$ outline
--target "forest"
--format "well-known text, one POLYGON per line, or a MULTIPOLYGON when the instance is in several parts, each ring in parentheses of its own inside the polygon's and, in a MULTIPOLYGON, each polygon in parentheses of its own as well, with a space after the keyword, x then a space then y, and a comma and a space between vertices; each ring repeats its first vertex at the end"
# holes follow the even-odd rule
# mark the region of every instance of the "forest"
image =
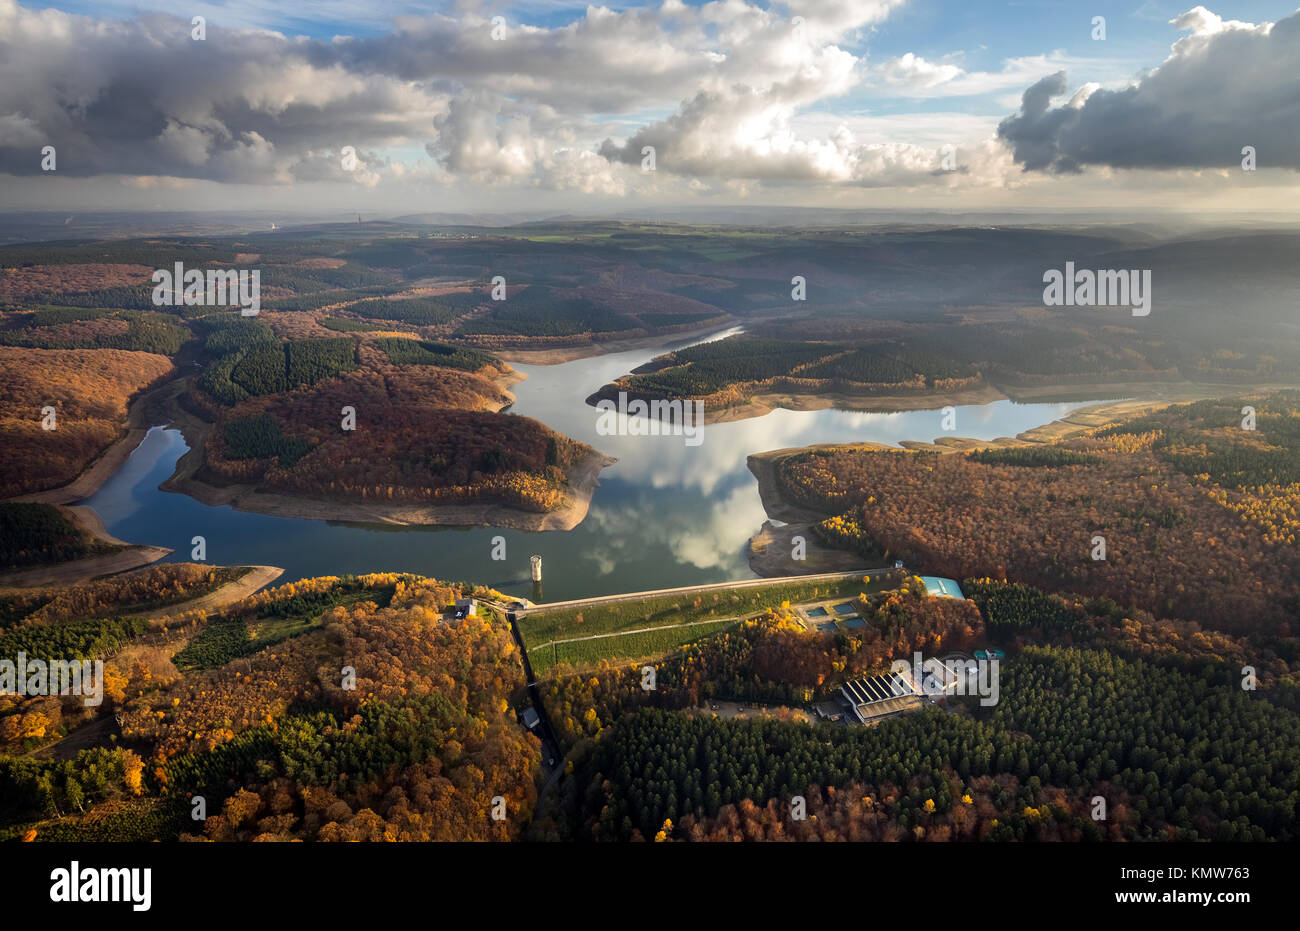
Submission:
POLYGON ((1128 608, 1150 611, 1158 617, 1195 621, 1225 632, 1278 631, 1296 623, 1300 555, 1295 546, 1296 488, 1288 468, 1300 450, 1291 445, 1299 415, 1288 396, 1254 400, 1262 415, 1256 431, 1240 430, 1242 399, 1211 406, 1174 407, 1133 425, 1101 428, 1041 452, 1019 454, 1008 450, 950 454, 852 449, 798 453, 781 461, 776 475, 783 495, 829 516, 815 527, 825 541, 848 549, 877 547, 943 575, 991 577, 1111 599, 1128 608), (1155 423, 1206 416, 1213 421, 1184 436, 1148 429, 1155 423), (1097 536, 1105 539, 1104 559, 1094 557, 1097 536), (1036 467, 1024 469, 1022 456, 1031 456, 1036 467))
POLYGON ((968 388, 983 383, 978 367, 906 341, 872 340, 864 347, 860 341, 812 341, 805 339, 744 334, 671 352, 603 389, 607 392, 620 389, 651 396, 707 398, 714 405, 730 405, 762 391, 833 392, 861 395, 918 393, 938 388, 949 389, 968 388))
POLYGON ((1291 636, 1238 638, 1204 632, 1199 626, 1128 613, 1111 601, 1050 594, 1022 584, 970 579, 962 584, 980 612, 972 617, 932 613, 972 604, 922 596, 912 584, 873 596, 865 633, 821 638, 784 623, 778 613, 702 641, 657 664, 657 690, 641 690, 637 666, 557 675, 542 687, 549 715, 570 748, 567 775, 530 830, 533 839, 626 841, 841 840, 872 841, 1295 840, 1295 761, 1299 706, 1300 640, 1291 636), (720 698, 798 703, 823 694, 848 677, 919 649, 930 655, 993 641, 1011 650, 1001 669, 1001 700, 990 709, 960 698, 867 728, 796 722, 781 713, 749 719, 721 719, 701 702, 720 698), (1241 688, 1241 667, 1261 661, 1266 675, 1257 692, 1241 688), (808 821, 792 821, 789 807, 795 795, 807 799, 808 821), (1109 814, 1100 824, 1089 815, 1093 798, 1105 798, 1109 814))
POLYGON ((98 541, 79 528, 56 507, 48 504, 27 502, 0 502, 0 569, 14 569, 29 566, 63 562, 114 552, 118 547, 98 541))
POLYGON ((735 826, 741 836, 777 839, 784 835, 859 840, 900 839, 1089 840, 1173 840, 1293 840, 1297 831, 1295 807, 1300 718, 1232 686, 1218 686, 1137 660, 1123 660, 1098 651, 1061 647, 1028 647, 1003 669, 1003 700, 987 714, 955 714, 932 708, 871 728, 839 728, 762 719, 740 721, 646 709, 617 720, 562 786, 556 813, 538 829, 586 839, 706 839, 728 821, 749 802, 747 822, 764 820, 755 810, 773 800, 781 810, 796 793, 825 806, 849 790, 843 835, 832 825, 797 825, 735 826), (1108 820, 1101 826, 1085 813, 1096 794, 1108 800, 1108 820))
POLYGON ((537 337, 568 337, 638 329, 639 322, 629 315, 612 311, 596 302, 550 287, 532 285, 508 296, 507 300, 493 303, 489 313, 469 320, 458 328, 458 335, 470 337, 487 336, 537 337))
POLYGON ((567 470, 591 454, 590 449, 552 431, 533 419, 496 412, 507 399, 486 377, 442 366, 413 365, 401 368, 361 369, 320 383, 311 389, 249 399, 221 415, 222 429, 211 433, 199 479, 217 484, 256 482, 267 488, 305 496, 435 504, 471 501, 498 502, 532 512, 550 511, 563 503, 567 470), (358 411, 355 431, 341 431, 339 411, 346 405, 358 411))
MULTIPOLYGON (((700 397, 715 406, 732 406, 765 392, 817 395, 891 396, 961 390, 984 385, 1015 393, 1035 389, 1213 382, 1217 384, 1294 383, 1300 376, 1300 341, 1275 326, 1268 310, 1252 310, 1250 314, 1273 335, 1266 340, 1244 327, 1226 328, 1215 323, 1211 311, 1203 309, 1209 288, 1188 296, 1182 310, 1147 327, 1136 328, 1100 311, 1082 310, 1066 317, 1038 309, 951 306, 942 311, 899 301, 895 294, 878 306, 842 291, 803 303, 788 301, 775 283, 733 278, 735 288, 702 290, 699 286, 679 291, 746 317, 746 333, 667 355, 603 388, 604 393, 621 389, 651 397, 700 397), (745 305, 749 298, 761 301, 759 308, 745 305)), ((870 278, 870 274, 856 269, 845 273, 870 278)))
POLYGON ((345 318, 323 318, 318 321, 320 325, 338 332, 371 332, 382 329, 379 324, 345 318))
POLYGON ((136 393, 162 380, 174 370, 171 361, 162 355, 115 349, 40 349, 0 346, 0 498, 59 487, 75 479, 106 447, 124 433, 128 400, 136 393), (46 408, 54 408, 54 420, 49 420, 46 408))
POLYGON ((400 338, 381 338, 376 341, 393 365, 434 365, 474 372, 489 367, 501 365, 494 356, 474 348, 455 346, 437 342, 400 338))
POLYGON ((1260 529, 1267 542, 1294 546, 1300 538, 1300 392, 1282 391, 1263 399, 1216 399, 1166 409, 1141 420, 1104 429, 1097 434, 1102 437, 1124 437, 1136 442, 1150 440, 1152 450, 1164 463, 1190 477, 1220 504, 1260 529), (1237 423, 1248 408, 1258 420, 1247 430, 1237 423))
POLYGON ((471 292, 445 294, 434 298, 370 299, 346 306, 347 310, 360 316, 373 319, 398 321, 419 326, 428 326, 448 324, 469 313, 484 298, 481 294, 471 292))
POLYGON ((45 349, 83 349, 106 348, 147 352, 170 356, 175 355, 191 336, 190 330, 168 315, 149 311, 116 310, 72 307, 48 306, 35 308, 29 313, 15 314, 0 324, 12 325, 0 330, 0 344, 45 349))
POLYGON ((123 722, 116 746, 83 750, 68 759, 0 757, 0 835, 47 841, 90 835, 107 840, 192 838, 206 840, 507 840, 520 838, 536 801, 540 754, 537 740, 517 723, 514 706, 523 690, 522 668, 508 628, 488 616, 447 622, 447 607, 467 589, 411 576, 383 575, 293 583, 249 597, 215 618, 185 615, 159 622, 122 621, 108 631, 136 641, 120 675, 111 709, 123 722), (200 643, 205 631, 232 619, 242 619, 252 627, 268 621, 312 620, 285 639, 273 639, 219 657, 200 643), (179 669, 166 658, 180 649, 203 650, 206 662, 179 669), (200 793, 209 807, 206 821, 192 821, 190 799, 200 793), (355 669, 355 688, 341 688, 343 666, 355 669), (496 796, 504 798, 504 819, 489 816, 496 796))
POLYGON ((313 384, 356 367, 354 340, 348 337, 303 339, 280 342, 265 322, 232 315, 203 318, 204 350, 212 362, 197 379, 198 387, 229 406, 245 398, 282 392, 313 384))
POLYGON ((1031 445, 999 448, 993 447, 974 450, 968 454, 968 460, 984 465, 1005 465, 1025 467, 1056 467, 1078 465, 1095 465, 1100 463, 1100 457, 1056 446, 1031 445))
MULTIPOLYGON (((486 350, 568 346, 707 324, 745 326, 745 334, 674 352, 618 380, 644 393, 740 403, 752 392, 870 396, 1005 387, 1051 394, 1196 380, 1244 385, 1238 398, 1182 404, 1055 443, 958 451, 809 450, 783 459, 775 472, 782 496, 817 513, 821 541, 959 579, 968 600, 931 598, 916 577, 851 578, 833 594, 853 602, 864 626, 814 634, 794 617, 804 584, 534 614, 519 627, 562 758, 550 788, 542 745, 518 720, 530 701, 516 639, 495 612, 457 621, 451 603, 482 588, 401 574, 296 580, 211 611, 186 606, 247 570, 171 562, 69 586, 0 591, 0 656, 104 659, 104 705, 89 709, 74 697, 0 697, 0 839, 47 841, 746 841, 1296 841, 1300 770, 1300 395, 1245 386, 1295 382, 1300 362, 1292 305, 1259 297, 1253 273, 1225 277, 1194 256, 1236 248, 1238 266, 1271 251, 1249 241, 1177 242, 1154 249, 1118 234, 999 229, 746 230, 612 222, 560 221, 464 234, 400 224, 0 247, 0 498, 66 485, 124 431, 130 399, 179 371, 189 379, 181 406, 209 431, 198 479, 322 499, 408 504, 495 502, 538 513, 562 505, 568 476, 594 452, 530 419, 504 413, 508 368, 486 350), (954 698, 868 727, 806 722, 811 703, 832 700, 846 679, 883 670, 892 659, 995 648, 1005 652, 998 705, 954 698), (1063 253, 1120 267, 1184 268, 1149 321, 1077 307, 1068 314, 1036 306, 1040 271, 1063 253), (155 308, 148 275, 173 264, 261 269, 265 303, 259 319, 202 307, 155 308), (723 701, 769 705, 762 714, 733 719, 709 707, 723 701), (511 283, 507 302, 488 301, 484 284, 499 273, 511 283), (560 645, 554 641, 645 628, 649 633, 560 645), (790 301, 792 274, 807 275, 808 301, 790 301), (793 796, 807 799, 808 820, 790 820, 793 796), (657 689, 641 689, 641 665, 655 666, 657 689), (40 429, 44 406, 56 408, 58 429, 40 429), (1109 805, 1105 822, 1090 816, 1096 795, 1109 805), (356 430, 341 428, 341 408, 355 408, 356 430), (208 819, 190 815, 201 795, 208 819)), ((0 501, 0 569, 109 553, 53 505, 0 501)))
POLYGON ((164 563, 63 587, 13 590, 0 597, 0 627, 47 625, 92 617, 120 616, 152 611, 200 597, 241 578, 249 571, 246 567, 219 567, 190 563, 164 563))
MULTIPOLYGON (((917 578, 857 598, 866 628, 823 636, 792 622, 785 603, 659 660, 656 691, 639 689, 640 664, 554 671, 542 684, 542 698, 568 753, 561 781, 539 809, 540 748, 514 718, 524 692, 519 656, 506 625, 490 616, 447 622, 449 604, 467 589, 409 575, 299 581, 251 596, 216 616, 186 615, 155 622, 107 619, 90 627, 44 605, 50 622, 5 633, 1 650, 133 652, 110 662, 110 709, 123 722, 117 743, 60 759, 0 757, 0 835, 33 839, 380 840, 481 839, 684 841, 751 840, 1078 841, 1295 839, 1300 743, 1300 641, 1241 639, 1121 609, 1115 602, 1055 594, 987 578, 962 582, 972 601, 929 597, 917 578), (1008 647, 998 705, 957 699, 868 728, 798 722, 781 713, 752 719, 720 719, 705 706, 720 699, 801 704, 832 694, 843 680, 910 654, 972 649, 991 641, 1008 647), (1240 686, 1241 658, 1262 662, 1260 692, 1240 686), (189 819, 190 801, 201 794, 210 810, 202 825, 189 819), (807 799, 809 821, 789 820, 794 795, 807 799), (1099 824, 1089 814, 1095 796, 1106 798, 1109 816, 1099 824), (490 799, 506 798, 506 820, 489 818, 490 799), (339 687, 344 665, 356 670, 355 689, 339 687)), ((41 743, 33 721, 19 741, 41 743)), ((128 587, 117 604, 141 597, 128 587)))
POLYGON ((326 610, 368 598, 379 607, 386 607, 391 596, 387 591, 370 589, 355 579, 347 579, 325 590, 305 592, 270 601, 263 605, 252 604, 243 609, 237 608, 225 612, 222 617, 209 622, 172 660, 178 669, 210 669, 220 667, 237 658, 254 654, 265 648, 319 627, 326 610))
POLYGON ((117 649, 126 642, 144 631, 145 623, 141 618, 104 618, 82 621, 72 621, 61 624, 11 628, 0 635, 0 656, 13 657, 22 652, 30 659, 92 659, 117 649))
MULTIPOLYGON (((244 567, 215 567, 189 563, 159 564, 100 579, 60 587, 13 589, 0 594, 0 658, 14 660, 20 650, 30 658, 105 660, 105 673, 102 685, 109 707, 122 700, 131 682, 150 682, 155 664, 138 661, 144 642, 162 635, 167 623, 143 620, 149 612, 159 612, 202 597, 244 577, 249 570, 244 567)), ((96 709, 86 707, 78 696, 7 696, 0 697, 0 748, 17 753, 40 750, 95 717, 96 709)))

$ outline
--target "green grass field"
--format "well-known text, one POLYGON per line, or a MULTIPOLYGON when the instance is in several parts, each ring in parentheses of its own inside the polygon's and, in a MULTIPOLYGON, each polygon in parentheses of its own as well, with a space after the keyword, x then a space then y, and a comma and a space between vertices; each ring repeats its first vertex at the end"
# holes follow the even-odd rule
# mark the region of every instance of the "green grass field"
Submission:
POLYGON ((301 595, 269 605, 255 617, 218 617, 210 620, 185 648, 176 653, 173 660, 178 669, 205 669, 216 668, 238 658, 251 655, 267 647, 315 630, 323 626, 322 616, 331 608, 370 599, 385 604, 390 594, 367 589, 351 592, 329 592, 301 595))
POLYGON ((861 575, 841 580, 786 583, 684 595, 665 596, 528 615, 519 625, 535 676, 544 674, 560 662, 582 667, 594 665, 603 659, 634 661, 659 656, 693 640, 720 632, 730 625, 720 622, 738 619, 782 604, 833 598, 852 598, 861 592, 881 591, 886 577, 882 571, 865 584, 861 575), (622 634, 587 640, 574 639, 607 634, 622 634))
POLYGON ((535 675, 545 674, 559 664, 568 664, 580 668, 594 667, 602 660, 625 660, 629 662, 661 656, 677 649, 686 644, 734 627, 739 621, 725 620, 704 620, 682 627, 668 627, 640 633, 630 633, 597 639, 542 645, 531 650, 529 656, 535 675))

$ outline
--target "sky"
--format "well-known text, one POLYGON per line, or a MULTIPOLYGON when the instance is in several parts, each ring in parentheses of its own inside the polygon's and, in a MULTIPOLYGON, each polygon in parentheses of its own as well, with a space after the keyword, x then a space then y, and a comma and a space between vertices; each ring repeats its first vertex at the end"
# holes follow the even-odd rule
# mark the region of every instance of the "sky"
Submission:
POLYGON ((597 214, 641 209, 743 204, 859 208, 1089 210, 1136 218, 1164 212, 1300 213, 1300 13, 1291 2, 1249 0, 1205 6, 1159 1, 820 0, 627 3, 585 6, 561 1, 423 3, 390 0, 256 3, 98 0, 45 6, 0 0, 0 209, 266 210, 380 213, 543 211, 597 214))

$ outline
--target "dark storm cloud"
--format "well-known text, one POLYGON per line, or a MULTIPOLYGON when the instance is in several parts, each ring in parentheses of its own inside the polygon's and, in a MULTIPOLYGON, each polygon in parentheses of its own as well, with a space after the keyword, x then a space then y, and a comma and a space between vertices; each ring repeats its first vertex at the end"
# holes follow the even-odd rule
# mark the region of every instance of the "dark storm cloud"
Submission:
POLYGON ((746 0, 692 6, 673 2, 619 11, 593 5, 573 23, 548 29, 510 22, 498 41, 489 15, 401 17, 387 36, 314 40, 258 30, 226 29, 210 20, 204 41, 194 41, 188 15, 143 14, 123 22, 24 7, 13 0, 0 0, 0 173, 31 176, 41 171, 41 147, 56 147, 57 177, 156 176, 258 184, 330 179, 377 185, 383 176, 437 175, 426 163, 386 165, 362 154, 423 147, 442 173, 481 180, 619 193, 633 174, 594 150, 600 138, 625 126, 618 115, 660 111, 701 93, 715 105, 682 115, 673 140, 679 163, 719 177, 851 180, 876 166, 891 172, 904 160, 908 178, 929 176, 933 155, 898 146, 855 147, 841 131, 830 138, 803 138, 792 124, 796 112, 853 89, 859 59, 839 46, 860 29, 883 19, 902 0, 790 0, 777 10, 746 0), (344 146, 355 146, 362 168, 349 172, 340 166, 344 146), (742 126, 733 117, 741 105, 750 118, 742 126), (790 13, 805 17, 796 28, 790 13))
POLYGON ((444 99, 383 76, 350 73, 339 65, 312 65, 306 53, 311 44, 264 32, 223 30, 209 24, 205 41, 194 41, 189 20, 150 14, 127 22, 103 22, 53 11, 34 11, 0 0, 0 172, 22 175, 41 173, 41 148, 55 146, 58 176, 85 177, 106 174, 166 176, 233 182, 269 183, 334 175, 341 180, 358 177, 343 170, 339 154, 345 145, 369 148, 427 130, 444 99))
POLYGON ((1020 111, 1000 124, 998 133, 1025 169, 1069 174, 1089 165, 1155 169, 1240 167, 1243 146, 1255 146, 1260 166, 1300 167, 1300 12, 1274 24, 1227 23, 1200 6, 1173 21, 1192 33, 1174 44, 1171 55, 1161 66, 1124 90, 1096 90, 1054 108, 1050 102, 1068 92, 1064 72, 1041 79, 1024 93, 1020 111))

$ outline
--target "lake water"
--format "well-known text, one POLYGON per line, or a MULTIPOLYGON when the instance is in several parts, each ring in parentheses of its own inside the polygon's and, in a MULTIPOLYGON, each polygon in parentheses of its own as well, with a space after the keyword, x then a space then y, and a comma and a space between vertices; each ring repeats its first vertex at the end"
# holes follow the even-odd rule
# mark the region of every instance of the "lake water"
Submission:
MULTIPOLYGON (((267 516, 204 505, 187 496, 158 490, 187 448, 179 431, 154 427, 119 471, 89 501, 113 535, 132 542, 173 548, 172 560, 189 560, 193 536, 206 537, 208 561, 216 564, 267 564, 285 568, 281 583, 306 577, 378 571, 406 571, 448 580, 469 580, 515 594, 547 601, 755 577, 746 564, 746 543, 767 517, 745 458, 754 452, 819 443, 927 441, 943 435, 939 410, 887 413, 774 411, 758 419, 704 426, 701 444, 689 447, 681 436, 598 436, 599 412, 584 401, 593 391, 669 348, 664 347, 617 353, 553 366, 515 365, 528 378, 511 389, 518 398, 512 409, 620 459, 602 473, 586 519, 572 531, 527 532, 490 528, 394 528, 267 516), (537 593, 529 579, 529 556, 543 556, 544 590, 537 593), (505 537, 507 559, 491 559, 494 536, 505 537)), ((1087 402, 1030 404, 1001 402, 956 408, 956 435, 984 439, 1012 436, 1060 417, 1087 402)))

